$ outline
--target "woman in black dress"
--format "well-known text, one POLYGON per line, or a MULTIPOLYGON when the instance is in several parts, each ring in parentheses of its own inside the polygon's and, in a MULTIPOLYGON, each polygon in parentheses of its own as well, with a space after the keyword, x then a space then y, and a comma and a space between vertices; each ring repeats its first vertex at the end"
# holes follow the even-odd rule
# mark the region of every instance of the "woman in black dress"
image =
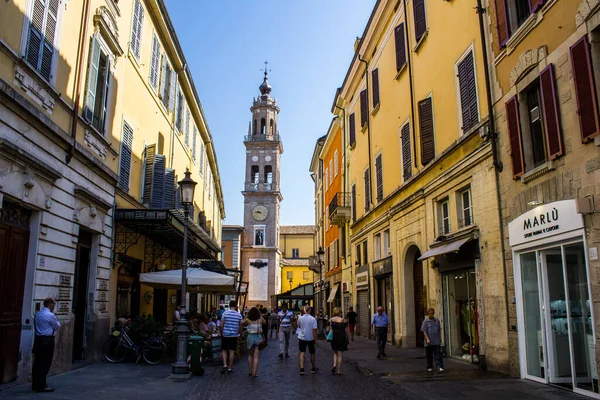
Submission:
POLYGON ((336 307, 333 311, 333 316, 330 320, 330 324, 329 329, 333 331, 333 339, 331 342, 331 347, 334 353, 333 364, 331 371, 333 374, 342 375, 341 369, 342 361, 342 353, 348 349, 348 339, 347 324, 341 316, 342 312, 340 308, 336 307))

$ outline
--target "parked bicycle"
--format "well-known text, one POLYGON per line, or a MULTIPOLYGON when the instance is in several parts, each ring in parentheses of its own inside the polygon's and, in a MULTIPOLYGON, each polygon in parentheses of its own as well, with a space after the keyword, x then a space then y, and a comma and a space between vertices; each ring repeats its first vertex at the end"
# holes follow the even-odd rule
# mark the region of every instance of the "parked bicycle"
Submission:
POLYGON ((104 358, 108 361, 114 363, 122 362, 132 349, 136 354, 136 365, 142 357, 147 364, 155 365, 163 362, 167 354, 167 347, 161 337, 147 337, 143 338, 141 346, 135 344, 127 333, 129 328, 125 327, 114 331, 111 336, 104 344, 102 350, 104 358))

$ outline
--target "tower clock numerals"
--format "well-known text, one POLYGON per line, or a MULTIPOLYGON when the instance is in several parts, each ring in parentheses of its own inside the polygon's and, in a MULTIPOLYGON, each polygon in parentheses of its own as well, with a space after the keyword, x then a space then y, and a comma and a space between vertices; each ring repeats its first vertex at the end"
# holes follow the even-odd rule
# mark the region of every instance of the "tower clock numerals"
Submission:
POLYGON ((268 215, 268 210, 265 206, 261 205, 258 205, 253 208, 252 213, 253 218, 258 221, 262 221, 266 219, 268 215))

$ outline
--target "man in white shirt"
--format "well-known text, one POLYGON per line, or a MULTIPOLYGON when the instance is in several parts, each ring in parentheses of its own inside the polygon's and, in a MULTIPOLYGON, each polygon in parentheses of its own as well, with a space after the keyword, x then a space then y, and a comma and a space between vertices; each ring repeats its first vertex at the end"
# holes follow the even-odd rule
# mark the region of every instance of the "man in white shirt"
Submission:
POLYGON ((34 319, 35 325, 35 337, 33 350, 34 356, 34 360, 32 370, 32 389, 37 392, 52 392, 55 390, 47 386, 46 378, 52 363, 55 342, 54 341, 54 336, 61 326, 53 312, 57 302, 52 298, 46 298, 43 303, 43 309, 36 314, 34 319))
POLYGON ((311 310, 310 306, 304 306, 304 314, 299 318, 297 323, 298 327, 299 351, 299 357, 300 375, 304 375, 304 363, 306 348, 308 348, 310 355, 312 368, 310 372, 314 374, 319 370, 316 368, 316 364, 315 347, 316 349, 318 335, 317 330, 317 320, 311 314, 311 310))

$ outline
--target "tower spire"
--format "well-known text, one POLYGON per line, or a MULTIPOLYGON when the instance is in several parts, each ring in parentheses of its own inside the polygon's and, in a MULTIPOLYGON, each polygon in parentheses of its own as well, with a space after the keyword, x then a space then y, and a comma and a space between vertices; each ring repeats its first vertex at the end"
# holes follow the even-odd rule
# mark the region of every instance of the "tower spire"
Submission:
POLYGON ((259 89, 263 97, 267 98, 270 95, 272 88, 269 83, 267 75, 270 70, 268 70, 268 61, 265 61, 264 76, 263 82, 260 86, 259 89))

